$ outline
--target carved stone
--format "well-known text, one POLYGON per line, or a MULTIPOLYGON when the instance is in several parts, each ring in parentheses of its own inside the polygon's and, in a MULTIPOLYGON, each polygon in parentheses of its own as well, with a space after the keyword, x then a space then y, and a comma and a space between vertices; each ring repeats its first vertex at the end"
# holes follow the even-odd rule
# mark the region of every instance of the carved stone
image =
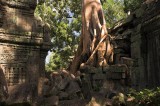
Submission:
POLYGON ((44 76, 45 66, 45 58, 49 49, 50 49, 51 45, 49 34, 49 28, 45 26, 45 28, 34 16, 34 11, 36 6, 37 1, 35 0, 0 0, 0 64, 2 69, 5 76, 5 79, 7 83, 9 96, 6 100, 8 103, 30 101, 34 101, 35 99, 38 95, 38 90, 37 86, 38 84, 39 78, 44 76), (43 32, 42 32, 43 27, 45 31, 43 32))

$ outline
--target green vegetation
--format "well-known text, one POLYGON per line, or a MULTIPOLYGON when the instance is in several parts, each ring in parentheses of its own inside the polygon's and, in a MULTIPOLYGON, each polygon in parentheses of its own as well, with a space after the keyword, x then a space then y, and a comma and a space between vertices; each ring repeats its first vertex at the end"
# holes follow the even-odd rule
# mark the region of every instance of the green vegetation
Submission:
POLYGON ((132 99, 134 100, 129 102, 135 105, 133 106, 160 106, 160 87, 155 88, 157 89, 150 89, 152 90, 148 89, 144 89, 138 92, 138 91, 132 89, 130 92, 129 97, 134 98, 132 99))
POLYGON ((102 4, 104 12, 104 13, 106 16, 105 15, 107 26, 107 28, 109 28, 113 27, 116 22, 120 20, 125 18, 127 15, 124 11, 124 4, 123 0, 106 0, 106 2, 103 2, 103 6, 102 4))
POLYGON ((49 24, 51 29, 51 35, 52 39, 51 40, 53 44, 53 48, 51 50, 52 54, 50 60, 50 61, 46 66, 47 70, 50 71, 56 70, 63 67, 67 67, 69 62, 69 57, 73 55, 74 55, 75 52, 77 47, 79 36, 81 22, 80 24, 80 15, 75 14, 75 15, 70 13, 73 12, 75 13, 75 10, 80 10, 80 6, 77 6, 80 4, 76 4, 76 0, 75 0, 72 4, 70 0, 58 0, 56 1, 46 0, 46 2, 41 4, 37 6, 35 13, 36 16, 42 18, 42 21, 49 24), (70 8, 71 7, 73 8, 70 8), (76 8, 78 9, 75 9, 76 8))
MULTIPOLYGON (((45 0, 45 2, 40 2, 43 0, 40 0, 35 12, 35 16, 39 18, 45 23, 49 24, 51 29, 51 34, 53 46, 51 50, 52 55, 50 57, 50 61, 46 66, 46 70, 51 71, 53 71, 61 68, 65 68, 69 65, 70 61, 71 61, 70 56, 74 56, 76 50, 78 46, 79 37, 81 32, 81 0, 45 0)), ((124 11, 125 8, 129 8, 131 7, 127 7, 130 2, 128 1, 134 1, 132 0, 127 1, 128 5, 124 5, 124 1, 122 0, 101 0, 106 20, 107 24, 107 28, 110 28, 114 26, 115 22, 122 19, 126 17, 126 13, 124 11)))

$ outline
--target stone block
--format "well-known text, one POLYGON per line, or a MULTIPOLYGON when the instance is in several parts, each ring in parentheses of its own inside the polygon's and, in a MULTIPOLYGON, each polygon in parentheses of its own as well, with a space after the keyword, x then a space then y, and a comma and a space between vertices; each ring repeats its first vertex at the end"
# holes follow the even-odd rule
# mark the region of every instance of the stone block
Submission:
POLYGON ((128 56, 130 55, 121 53, 119 54, 114 54, 114 59, 113 59, 115 64, 117 64, 121 63, 121 57, 130 57, 128 56))
POLYGON ((97 68, 93 67, 90 67, 88 70, 88 74, 93 74, 102 73, 102 68, 101 67, 97 68))
POLYGON ((63 92, 61 91, 58 95, 59 99, 61 100, 65 100, 69 99, 69 94, 65 92, 63 92))
POLYGON ((58 106, 59 102, 59 97, 57 96, 50 96, 52 97, 45 98, 44 105, 47 106, 58 106))
POLYGON ((60 82, 58 87, 60 90, 64 90, 68 85, 70 81, 69 79, 65 78, 66 79, 62 79, 61 82, 60 82))
POLYGON ((111 71, 107 71, 106 74, 106 79, 112 79, 112 72, 111 71))
POLYGON ((72 94, 76 93, 81 91, 80 87, 78 83, 76 81, 72 80, 71 82, 70 80, 68 87, 65 89, 66 91, 69 95, 72 94))
POLYGON ((84 98, 83 97, 81 92, 76 92, 78 93, 73 93, 69 95, 69 100, 80 99, 84 98))
POLYGON ((104 80, 93 80, 92 82, 93 90, 97 92, 100 91, 100 90, 103 85, 104 80))
POLYGON ((73 100, 68 100, 60 101, 58 106, 86 106, 86 101, 85 100, 75 99, 73 100))
POLYGON ((50 91, 47 92, 47 95, 51 95, 56 96, 58 93, 59 95, 60 90, 56 87, 55 86, 51 88, 50 91))
POLYGON ((144 59, 143 58, 139 58, 138 61, 138 65, 140 66, 144 66, 144 59))
POLYGON ((143 9, 145 8, 140 8, 136 10, 135 13, 136 17, 138 18, 143 16, 145 10, 143 9))
POLYGON ((38 86, 38 96, 40 96, 45 95, 46 91, 47 89, 48 91, 48 87, 46 88, 47 87, 43 85, 45 84, 49 81, 47 80, 49 79, 42 77, 40 79, 39 77, 38 86), (45 88, 44 89, 44 87, 45 87, 45 88))
POLYGON ((103 84, 102 88, 106 90, 102 90, 105 91, 107 93, 113 90, 115 85, 114 81, 112 80, 105 80, 103 84))
POLYGON ((121 57, 121 64, 125 64, 130 67, 134 65, 134 59, 133 59, 126 57, 121 57))
POLYGON ((136 43, 132 43, 131 46, 131 57, 132 59, 136 59, 141 58, 141 51, 140 42, 134 42, 136 43))
POLYGON ((93 80, 105 80, 106 78, 106 74, 94 74, 93 76, 93 80))
POLYGON ((132 84, 135 84, 133 85, 138 87, 139 85, 140 79, 140 75, 139 70, 140 72, 139 67, 133 67, 131 73, 132 84))
POLYGON ((85 75, 85 77, 84 75, 82 79, 81 77, 82 86, 81 89, 84 96, 84 98, 89 99, 91 98, 91 94, 90 93, 92 90, 92 86, 91 81, 89 75, 85 75))
POLYGON ((118 79, 122 79, 126 78, 126 74, 125 74, 127 70, 127 66, 125 64, 119 65, 121 64, 117 65, 114 65, 107 68, 104 68, 104 69, 106 73, 106 79, 113 79, 117 80, 118 79))
POLYGON ((128 29, 124 31, 121 36, 122 36, 123 39, 130 39, 130 35, 134 32, 133 29, 128 29))
POLYGON ((111 75, 112 79, 117 80, 121 80, 119 79, 125 78, 124 74, 122 73, 112 73, 111 75))
POLYGON ((142 24, 141 23, 139 24, 135 27, 135 31, 136 33, 140 33, 142 28, 142 24))
POLYGON ((141 34, 135 34, 131 36, 131 41, 132 43, 137 41, 141 40, 142 36, 141 34))
POLYGON ((118 65, 114 65, 110 66, 110 71, 113 72, 118 72, 116 73, 120 72, 118 73, 124 73, 126 70, 126 65, 122 64, 116 64, 118 65))
POLYGON ((124 50, 122 49, 114 49, 114 54, 124 53, 124 50))
POLYGON ((80 69, 81 72, 84 73, 89 74, 102 73, 102 68, 101 67, 99 68, 95 67, 97 68, 87 65, 81 64, 80 69))
POLYGON ((130 23, 134 18, 133 14, 130 15, 126 18, 125 23, 130 23))
POLYGON ((158 16, 156 16, 151 19, 146 21, 141 25, 143 25, 142 30, 144 32, 149 33, 159 29, 160 23, 160 17, 158 16))
POLYGON ((26 102, 30 102, 31 100, 35 100, 37 91, 36 84, 30 84, 24 83, 26 84, 13 85, 9 87, 9 93, 8 91, 9 95, 9 96, 6 101, 7 104, 22 103, 26 102))
MULTIPOLYGON (((122 38, 120 39, 116 37, 117 38, 112 41, 115 49, 123 49, 121 48, 125 49, 128 48, 129 45, 130 44, 129 39, 122 38), (128 45, 126 45, 127 43, 128 45)), ((121 37, 124 37, 126 35, 121 35, 121 37)))

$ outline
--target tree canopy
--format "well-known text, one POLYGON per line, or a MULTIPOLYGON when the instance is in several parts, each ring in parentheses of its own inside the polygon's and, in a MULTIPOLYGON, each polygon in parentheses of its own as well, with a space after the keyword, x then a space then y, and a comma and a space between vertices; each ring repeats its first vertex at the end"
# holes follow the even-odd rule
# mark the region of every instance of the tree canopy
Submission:
MULTIPOLYGON (((69 65, 71 60, 74 55, 78 45, 79 39, 79 37, 81 33, 81 0, 45 0, 45 2, 39 2, 35 12, 35 16, 41 18, 41 20, 45 23, 49 24, 51 31, 51 40, 53 44, 53 46, 51 50, 51 54, 49 63, 46 64, 46 70, 51 71, 53 71, 61 68, 65 68, 69 65)), ((105 16, 107 28, 110 28, 114 26, 115 22, 122 19, 126 17, 126 12, 125 14, 124 9, 129 10, 130 6, 128 5, 134 2, 139 3, 140 0, 135 0, 137 1, 132 0, 101 0, 105 16)))

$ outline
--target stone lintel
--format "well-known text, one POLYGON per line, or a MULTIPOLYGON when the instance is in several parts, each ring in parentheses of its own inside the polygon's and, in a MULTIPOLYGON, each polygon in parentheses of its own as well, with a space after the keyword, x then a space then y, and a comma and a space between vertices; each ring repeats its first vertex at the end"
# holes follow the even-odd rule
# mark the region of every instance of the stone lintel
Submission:
POLYGON ((35 0, 15 0, 17 1, 13 0, 1 0, 0 3, 4 5, 8 5, 10 7, 14 8, 27 9, 33 9, 34 10, 37 4, 36 5, 37 1, 35 0), (34 2, 33 3, 33 1, 34 1, 34 2))
POLYGON ((44 38, 39 37, 25 36, 19 36, 21 35, 17 36, 9 34, 4 34, 0 33, 0 42, 4 42, 8 43, 11 42, 9 43, 22 44, 27 44, 38 45, 42 45, 43 39, 44 38))

